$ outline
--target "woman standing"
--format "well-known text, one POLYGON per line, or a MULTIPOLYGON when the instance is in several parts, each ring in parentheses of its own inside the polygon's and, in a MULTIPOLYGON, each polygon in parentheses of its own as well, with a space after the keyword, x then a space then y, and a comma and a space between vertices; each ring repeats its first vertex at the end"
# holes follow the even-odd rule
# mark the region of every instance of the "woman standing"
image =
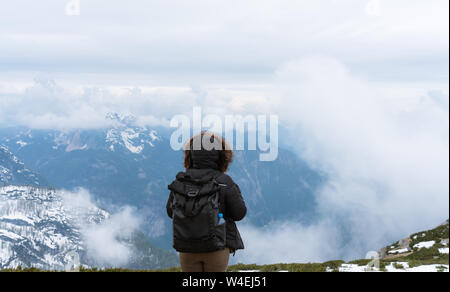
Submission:
POLYGON ((182 272, 225 272, 228 266, 229 254, 244 248, 243 243, 235 222, 243 219, 247 210, 238 185, 225 173, 232 161, 233 152, 222 137, 209 132, 204 132, 190 139, 184 149, 184 166, 187 171, 178 173, 174 182, 168 187, 171 191, 166 208, 169 217, 173 219, 174 247, 179 253, 181 268, 182 272))

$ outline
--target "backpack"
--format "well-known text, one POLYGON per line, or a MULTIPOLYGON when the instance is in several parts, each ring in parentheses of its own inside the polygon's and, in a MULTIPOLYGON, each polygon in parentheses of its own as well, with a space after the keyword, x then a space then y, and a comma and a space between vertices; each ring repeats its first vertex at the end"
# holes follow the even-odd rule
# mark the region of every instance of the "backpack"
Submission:
POLYGON ((184 180, 184 176, 179 177, 168 187, 173 197, 170 207, 172 211, 173 239, 173 248, 179 252, 196 253, 208 252, 220 250, 226 248, 226 227, 225 220, 219 225, 219 217, 221 201, 220 191, 220 187, 224 185, 217 182, 215 177, 207 181, 184 180))

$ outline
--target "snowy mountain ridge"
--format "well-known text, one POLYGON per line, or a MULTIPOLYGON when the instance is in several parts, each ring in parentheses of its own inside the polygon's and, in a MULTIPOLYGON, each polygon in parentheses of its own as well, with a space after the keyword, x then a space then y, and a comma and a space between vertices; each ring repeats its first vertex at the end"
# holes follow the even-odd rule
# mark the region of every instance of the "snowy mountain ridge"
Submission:
POLYGON ((166 268, 177 264, 177 258, 175 254, 161 249, 153 245, 140 230, 130 207, 118 213, 111 214, 100 208, 92 201, 91 194, 86 189, 76 188, 72 191, 43 186, 40 182, 39 175, 28 170, 23 163, 5 147, 1 146, 0 164, 3 174, 0 178, 0 269, 14 269, 18 267, 30 267, 48 270, 64 270, 69 265, 81 264, 85 267, 123 266, 133 268, 166 268), (29 179, 30 173, 33 180, 29 179))
POLYGON ((60 192, 50 188, 42 188, 27 186, 10 186, 0 187, 0 269, 9 268, 14 268, 18 266, 31 266, 44 269, 62 269, 68 262, 67 256, 72 252, 79 254, 82 263, 89 264, 86 255, 80 229, 83 224, 99 223, 110 216, 107 212, 93 206, 85 208, 77 207, 73 208, 65 202, 66 198, 64 192, 60 192))
POLYGON ((109 146, 108 147, 109 151, 114 151, 118 145, 123 146, 132 153, 136 154, 140 154, 147 145, 150 147, 154 147, 154 142, 161 139, 155 130, 151 130, 146 127, 142 127, 136 126, 136 118, 132 115, 120 115, 116 113, 108 113, 105 118, 112 121, 114 125, 113 128, 109 129, 106 134, 106 141, 109 146))
MULTIPOLYGON (((134 154, 141 154, 146 147, 154 147, 156 142, 162 140, 162 137, 158 134, 156 130, 143 126, 137 125, 137 120, 135 116, 131 115, 125 115, 114 113, 109 113, 105 116, 105 120, 108 121, 109 126, 103 129, 98 130, 98 136, 94 139, 90 136, 86 136, 84 132, 80 130, 60 131, 49 131, 44 140, 51 141, 53 150, 57 150, 61 149, 66 152, 79 151, 90 149, 102 149, 110 151, 115 151, 122 149, 134 154)), ((5 139, 4 142, 17 144, 20 148, 33 146, 37 142, 30 129, 26 129, 15 134, 10 138, 5 139)))
POLYGON ((35 173, 25 167, 24 163, 21 161, 12 153, 9 150, 6 146, 0 144, 0 186, 9 184, 32 185, 40 186, 41 185, 45 185, 45 183, 41 177, 35 173))

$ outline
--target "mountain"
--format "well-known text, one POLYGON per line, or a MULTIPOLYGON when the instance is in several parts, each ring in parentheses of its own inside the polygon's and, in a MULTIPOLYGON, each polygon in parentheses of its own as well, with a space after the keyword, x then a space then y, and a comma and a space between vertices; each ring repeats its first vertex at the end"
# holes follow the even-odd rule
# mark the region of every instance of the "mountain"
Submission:
POLYGON ((86 256, 80 232, 77 225, 100 222, 110 215, 106 212, 97 208, 82 210, 71 209, 63 203, 63 198, 53 189, 19 186, 11 186, 0 187, 0 268, 8 268, 17 266, 42 268, 43 269, 63 269, 67 260, 66 256, 71 252, 79 254, 82 263, 87 263, 86 256))
POLYGON ((403 258, 412 259, 422 259, 420 260, 428 259, 430 260, 442 257, 442 255, 449 254, 449 250, 448 246, 449 240, 449 220, 448 220, 432 230, 421 231, 413 234, 390 245, 383 248, 379 251, 380 257, 383 259, 399 259, 403 258))
POLYGON ((14 155, 9 151, 7 147, 0 145, 0 186, 11 184, 19 185, 42 186, 48 186, 46 180, 39 175, 26 168, 23 162, 22 162, 14 155))
MULTIPOLYGON (((135 117, 112 113, 105 116, 111 126, 101 129, 63 131, 49 130, 33 130, 25 128, 0 129, 0 142, 6 145, 33 170, 49 179, 55 187, 69 189, 80 187, 88 189, 94 196, 99 206, 109 211, 111 206, 131 205, 137 207, 147 223, 143 230, 154 242, 167 248, 171 248, 170 221, 165 213, 165 206, 168 195, 167 185, 175 178, 176 173, 183 170, 182 161, 182 151, 173 151, 170 146, 170 129, 159 127, 152 128, 137 125, 135 117)), ((246 220, 257 226, 261 226, 277 220, 296 219, 306 224, 314 221, 316 214, 315 193, 325 179, 323 175, 310 168, 305 161, 289 150, 280 147, 278 159, 271 162, 260 162, 258 151, 235 151, 235 157, 228 173, 239 185, 249 209, 246 220)))
MULTIPOLYGON (((94 231, 111 217, 109 213, 99 208, 91 202, 77 196, 73 193, 44 186, 41 176, 27 169, 24 164, 4 146, 0 146, 0 168, 2 172, 0 179, 0 269, 23 267, 33 267, 43 269, 64 269, 75 255, 84 267, 96 266, 94 267, 110 266, 108 262, 100 261, 90 254, 87 248, 87 240, 83 233, 84 229, 89 228, 94 231)), ((179 264, 175 253, 163 250, 153 245, 145 235, 138 230, 134 230, 128 235, 122 235, 118 238, 111 239, 130 251, 129 258, 120 266, 131 268, 167 268, 179 264)))
MULTIPOLYGON (((94 228, 109 218, 111 214, 92 205, 78 205, 70 203, 74 198, 70 198, 66 193, 52 189, 11 185, 0 188, 0 269, 13 268, 18 266, 45 269, 64 269, 73 254, 78 255, 81 264, 87 267, 104 267, 105 263, 99 261, 88 253, 82 229, 87 227, 94 228)), ((145 235, 137 230, 130 235, 117 240, 130 250, 130 258, 121 267, 137 269, 142 268, 150 269, 171 267, 179 264, 175 253, 165 251, 151 244, 145 235)))

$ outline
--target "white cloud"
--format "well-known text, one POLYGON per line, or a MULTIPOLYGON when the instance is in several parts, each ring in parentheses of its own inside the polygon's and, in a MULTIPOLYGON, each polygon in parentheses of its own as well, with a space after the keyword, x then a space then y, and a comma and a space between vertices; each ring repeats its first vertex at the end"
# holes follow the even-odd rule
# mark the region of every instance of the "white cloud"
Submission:
POLYGON ((128 263, 132 252, 131 246, 128 242, 131 237, 133 232, 137 230, 141 224, 141 217, 134 208, 127 206, 120 208, 117 212, 110 214, 99 210, 92 200, 92 197, 88 190, 81 188, 74 191, 61 190, 64 206, 76 220, 75 224, 80 228, 82 239, 89 259, 98 267, 115 267, 122 266, 128 263), (99 221, 93 219, 103 215, 106 217, 99 221))
POLYGON ((342 239, 334 223, 324 221, 316 225, 305 226, 298 222, 276 222, 262 228, 258 228, 247 224, 239 225, 239 229, 244 241, 245 249, 236 253, 236 257, 230 259, 234 263, 242 262, 249 263, 263 264, 284 263, 291 263, 295 262, 300 263, 326 261, 332 259, 339 259, 340 255, 339 246, 340 248, 342 239))
POLYGON ((168 127, 170 119, 177 114, 192 114, 192 108, 196 105, 201 104, 206 112, 211 113, 223 114, 247 111, 258 108, 260 112, 267 111, 270 105, 268 98, 270 94, 270 87, 259 87, 254 85, 224 84, 205 86, 150 86, 146 85, 134 86, 129 84, 122 86, 87 85, 62 82, 57 82, 47 76, 35 78, 32 84, 25 83, 12 86, 0 86, 0 127, 19 125, 41 129, 73 129, 100 128, 110 125, 110 121, 105 119, 106 113, 115 112, 123 114, 131 114, 137 116, 136 125, 159 126, 168 127), (206 97, 198 100, 199 93, 203 91, 206 97))
POLYGON ((277 71, 276 78, 280 94, 271 100, 274 110, 290 131, 289 136, 284 138, 309 164, 328 175, 328 181, 316 194, 319 216, 310 226, 297 221, 276 222, 261 228, 244 223, 239 225, 246 248, 231 261, 263 264, 285 262, 322 262, 327 260, 364 258, 367 252, 381 248, 412 233, 434 227, 449 217, 449 190, 449 133, 448 84, 389 84, 369 82, 356 76, 344 65, 335 59, 321 56, 311 56, 284 64, 277 71))
POLYGON ((79 17, 69 17, 65 15, 65 4, 53 1, 16 1, 2 4, 0 15, 5 24, 0 31, 0 60, 7 71, 32 71, 117 73, 124 75, 130 72, 144 72, 167 76, 166 80, 182 77, 189 79, 194 74, 212 75, 233 75, 236 81, 242 73, 268 74, 282 62, 314 52, 334 56, 348 63, 358 62, 375 67, 380 60, 395 66, 403 66, 401 60, 406 61, 416 74, 426 75, 421 70, 426 61, 437 57, 440 63, 433 66, 443 72, 448 68, 442 61, 448 60, 448 0, 410 1, 366 0, 272 1, 268 0, 224 1, 136 1, 131 5, 103 0, 97 1, 81 1, 81 13, 79 17), (374 2, 378 3, 376 13, 367 13, 367 6, 374 2))
POLYGON ((81 231, 85 242, 88 256, 101 266, 117 267, 128 263, 131 255, 131 246, 125 242, 130 239, 133 231, 134 231, 139 227, 140 223, 139 219, 135 215, 135 210, 130 207, 125 207, 119 212, 114 214, 109 218, 101 223, 84 226, 81 231))
MULTIPOLYGON (((335 229, 344 225, 341 236, 350 235, 347 242, 337 248, 343 257, 348 258, 365 255, 369 250, 380 248, 393 240, 422 229, 430 228, 448 218, 449 190, 449 159, 448 108, 442 100, 448 100, 448 92, 439 91, 439 102, 429 95, 405 95, 395 98, 384 95, 385 89, 352 75, 346 67, 334 59, 323 57, 309 57, 282 65, 276 74, 282 93, 277 110, 282 118, 292 126, 291 143, 297 146, 298 153, 312 165, 324 171, 330 179, 317 196, 319 210, 322 220, 335 222, 335 229)), ((313 243, 306 240, 299 243, 299 251, 305 243, 309 248, 313 243)))

